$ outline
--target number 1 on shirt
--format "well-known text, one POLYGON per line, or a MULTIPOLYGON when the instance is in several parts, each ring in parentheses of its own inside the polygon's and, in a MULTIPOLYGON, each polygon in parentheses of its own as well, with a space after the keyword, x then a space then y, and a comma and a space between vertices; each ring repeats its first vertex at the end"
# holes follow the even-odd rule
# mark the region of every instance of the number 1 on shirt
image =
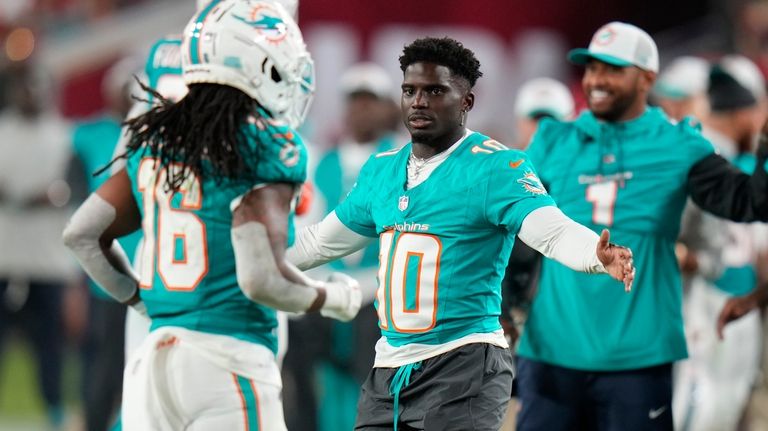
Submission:
POLYGON ((612 226, 614 219, 614 211, 617 195, 618 185, 616 181, 609 181, 589 185, 586 190, 586 201, 593 203, 593 211, 592 220, 594 224, 608 226, 612 226))

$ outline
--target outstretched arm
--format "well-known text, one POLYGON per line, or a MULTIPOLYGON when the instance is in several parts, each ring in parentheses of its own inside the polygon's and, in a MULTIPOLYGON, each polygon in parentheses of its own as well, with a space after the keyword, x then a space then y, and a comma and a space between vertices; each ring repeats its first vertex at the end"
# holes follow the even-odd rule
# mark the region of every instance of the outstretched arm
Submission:
POLYGON ((693 201, 701 208, 717 216, 740 222, 761 221, 768 221, 768 174, 765 169, 765 165, 768 154, 768 121, 761 131, 757 153, 757 162, 755 170, 752 175, 747 175, 718 154, 709 155, 693 165, 688 175, 688 190, 693 201))
POLYGON ((286 259, 302 270, 307 270, 343 257, 363 248, 375 239, 361 235, 351 230, 341 222, 334 211, 327 215, 321 222, 307 227, 297 233, 295 243, 286 253, 286 259))
POLYGON ((285 183, 275 183, 257 187, 233 203, 233 217, 231 235, 236 262, 238 283, 246 296, 252 300, 283 311, 298 312, 320 311, 323 315, 345 321, 351 320, 360 308, 361 295, 356 281, 340 274, 335 274, 326 282, 313 280, 303 274, 285 259, 288 215, 295 185, 285 183))
POLYGON ((610 236, 608 230, 604 230, 600 236, 582 225, 577 223, 568 217, 557 207, 547 206, 536 209, 527 215, 523 221, 518 235, 521 240, 545 256, 553 259, 565 265, 574 270, 589 273, 607 273, 617 280, 624 282, 625 290, 630 292, 635 273, 631 252, 628 248, 609 243, 610 236))

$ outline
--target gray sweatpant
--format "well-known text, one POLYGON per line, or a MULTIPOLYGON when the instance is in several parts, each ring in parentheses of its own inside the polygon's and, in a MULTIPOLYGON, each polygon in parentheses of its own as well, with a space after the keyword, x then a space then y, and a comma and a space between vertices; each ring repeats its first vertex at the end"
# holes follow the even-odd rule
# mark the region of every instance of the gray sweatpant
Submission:
MULTIPOLYGON (((480 430, 497 431, 500 427, 510 399, 513 376, 513 359, 509 350, 485 343, 476 343, 462 346, 451 351, 423 361, 420 368, 413 371, 409 384, 400 392, 398 431, 415 430, 432 431, 467 430, 480 430)), ((394 399, 389 390, 391 381, 398 368, 374 368, 369 374, 361 389, 355 430, 377 431, 393 429, 394 413, 393 409, 394 399)))

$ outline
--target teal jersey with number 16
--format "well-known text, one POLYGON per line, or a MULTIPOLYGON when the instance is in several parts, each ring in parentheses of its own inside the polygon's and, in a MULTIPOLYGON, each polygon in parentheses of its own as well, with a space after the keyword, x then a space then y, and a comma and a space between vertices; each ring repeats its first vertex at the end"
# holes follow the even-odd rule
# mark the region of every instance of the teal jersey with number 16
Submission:
MULTIPOLYGON (((249 137, 248 151, 241 151, 251 169, 246 178, 226 178, 218 182, 206 175, 209 166, 204 165, 202 176, 189 175, 177 192, 170 193, 166 184, 168 170, 181 169, 180 163, 163 168, 143 148, 128 158, 127 170, 142 217, 144 241, 139 264, 141 295, 152 321, 152 329, 165 326, 178 326, 197 331, 227 335, 264 345, 276 352, 275 330, 277 325, 274 309, 250 301, 241 291, 237 282, 234 254, 231 243, 231 202, 259 184, 282 182, 302 184, 306 176, 306 150, 298 134, 283 126, 269 125, 260 120, 247 126, 246 133, 249 137)), ((293 241, 292 217, 288 216, 289 244, 293 241)))

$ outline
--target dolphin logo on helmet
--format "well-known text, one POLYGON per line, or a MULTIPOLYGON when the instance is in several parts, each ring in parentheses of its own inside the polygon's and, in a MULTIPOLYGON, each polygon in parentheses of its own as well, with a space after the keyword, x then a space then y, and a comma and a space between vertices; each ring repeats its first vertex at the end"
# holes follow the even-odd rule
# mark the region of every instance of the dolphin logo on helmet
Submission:
POLYGON ((274 43, 278 43, 285 39, 288 33, 288 29, 285 23, 271 7, 266 7, 263 5, 258 5, 253 8, 248 19, 238 15, 233 15, 233 17, 253 27, 260 34, 264 35, 267 40, 274 43))

